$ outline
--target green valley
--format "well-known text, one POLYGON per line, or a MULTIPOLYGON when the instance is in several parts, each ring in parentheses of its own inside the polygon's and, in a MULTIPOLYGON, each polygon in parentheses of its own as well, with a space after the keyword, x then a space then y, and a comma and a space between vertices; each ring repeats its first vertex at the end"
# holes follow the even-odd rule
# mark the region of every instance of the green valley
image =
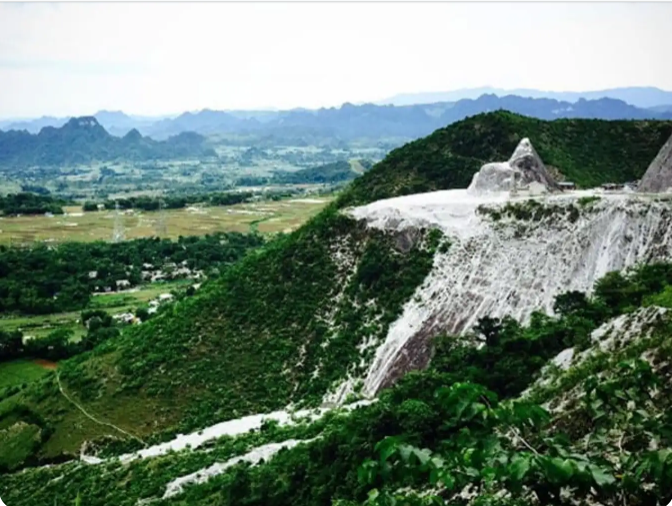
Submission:
MULTIPOLYGON (((241 248, 199 288, 181 296, 143 323, 124 327, 27 384, 0 389, 0 443, 11 450, 3 454, 0 492, 7 504, 31 506, 51 501, 61 504, 245 504, 369 506, 431 504, 510 506, 565 504, 664 504, 672 482, 669 433, 668 302, 672 271, 666 262, 672 213, 667 199, 610 193, 523 197, 523 203, 491 201, 479 208, 462 193, 436 191, 467 187, 480 166, 508 158, 524 136, 531 139, 550 171, 583 187, 639 179, 672 132, 672 122, 573 120, 543 121, 501 112, 470 117, 396 149, 344 188, 335 199, 295 230, 257 242, 255 234, 238 236, 241 248), (267 421, 232 435, 211 433, 216 425, 289 408, 308 410, 300 423, 267 421), (203 439, 199 446, 160 454, 152 450, 182 438, 203 439), (571 350, 569 362, 557 358, 571 350), (357 409, 347 405, 365 399, 357 409)), ((337 179, 360 166, 340 164, 331 174, 337 179)))

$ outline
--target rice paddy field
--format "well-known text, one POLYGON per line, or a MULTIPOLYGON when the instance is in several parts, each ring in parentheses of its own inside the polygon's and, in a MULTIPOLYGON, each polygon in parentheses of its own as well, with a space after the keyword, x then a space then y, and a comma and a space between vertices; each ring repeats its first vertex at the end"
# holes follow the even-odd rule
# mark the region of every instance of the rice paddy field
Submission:
POLYGON ((0 245, 27 245, 34 242, 53 242, 111 240, 116 220, 122 223, 126 240, 159 235, 163 237, 176 238, 180 236, 197 235, 228 231, 247 232, 256 230, 262 233, 287 232, 294 230, 317 213, 330 201, 332 197, 316 197, 252 203, 221 207, 206 207, 194 206, 183 209, 166 210, 161 212, 122 211, 119 217, 112 211, 83 212, 80 207, 65 207, 66 214, 53 216, 25 216, 0 218, 0 245))

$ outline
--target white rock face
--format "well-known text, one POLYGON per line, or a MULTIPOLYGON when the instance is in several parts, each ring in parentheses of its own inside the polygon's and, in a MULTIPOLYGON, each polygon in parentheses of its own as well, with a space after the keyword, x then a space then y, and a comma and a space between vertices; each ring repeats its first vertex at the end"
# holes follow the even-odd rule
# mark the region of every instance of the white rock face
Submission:
MULTIPOLYGON (((252 415, 219 423, 190 434, 180 434, 170 441, 158 444, 133 453, 122 455, 118 457, 121 462, 127 462, 137 459, 151 458, 163 455, 173 451, 181 451, 187 449, 195 450, 205 443, 226 436, 237 436, 260 428, 266 421, 276 421, 280 426, 291 425, 298 419, 317 420, 332 408, 321 408, 312 410, 286 411, 278 411, 269 413, 252 415)), ((342 406, 342 410, 351 410, 369 404, 373 401, 363 400, 342 406)))
MULTIPOLYGON (((643 262, 672 258, 672 206, 670 201, 655 200, 647 197, 621 194, 605 195, 587 211, 583 211, 576 222, 554 215, 537 222, 506 219, 496 222, 476 211, 480 204, 495 205, 503 203, 507 198, 501 194, 483 194, 478 196, 462 189, 415 195, 376 202, 350 211, 353 217, 366 220, 370 227, 401 230, 410 227, 438 226, 453 242, 447 253, 436 253, 432 270, 405 306, 401 317, 391 325, 384 342, 379 346, 365 376, 363 393, 370 397, 408 370, 425 366, 429 359, 429 340, 441 332, 459 334, 468 330, 482 317, 487 315, 495 317, 510 315, 524 322, 535 309, 551 313, 555 295, 569 290, 590 291, 596 280, 608 272, 643 262)), ((545 197, 546 205, 568 205, 594 193, 584 191, 545 197)), ((327 398, 333 403, 348 395, 347 387, 339 390, 339 398, 327 398)))
POLYGON ((641 192, 668 192, 672 187, 672 137, 670 137, 648 168, 640 183, 638 190, 641 192))
POLYGON ((555 191, 559 189, 556 183, 549 174, 545 166, 528 138, 524 138, 520 142, 509 160, 505 162, 487 163, 474 176, 468 189, 469 193, 476 195, 487 193, 530 189, 531 184, 535 194, 555 191))

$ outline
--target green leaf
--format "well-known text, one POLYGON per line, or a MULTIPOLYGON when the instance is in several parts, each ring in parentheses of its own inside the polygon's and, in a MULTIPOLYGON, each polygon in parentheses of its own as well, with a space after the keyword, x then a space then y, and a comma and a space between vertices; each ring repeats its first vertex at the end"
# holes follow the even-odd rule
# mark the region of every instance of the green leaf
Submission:
POLYGON ((443 473, 439 476, 439 481, 443 483, 445 488, 449 490, 453 489, 455 485, 455 480, 453 476, 448 472, 447 471, 443 473))
POLYGON ((510 473, 512 478, 517 481, 522 481, 522 480, 530 469, 530 462, 529 458, 523 457, 515 457, 511 464, 510 469, 510 473))
POLYGON ((430 460, 431 456, 431 451, 428 449, 421 449, 413 448, 413 453, 420 462, 421 465, 424 465, 430 460))
POLYGON ((594 465, 587 466, 591 473, 593 479, 598 486, 603 487, 615 483, 616 481, 615 477, 609 472, 599 467, 594 465))
POLYGON ((379 452, 381 462, 385 462, 398 450, 399 444, 397 438, 391 437, 387 437, 376 445, 375 449, 379 452))
POLYGON ((571 461, 558 458, 545 458, 540 461, 544 469, 547 478, 553 483, 565 483, 573 476, 573 469, 571 461))

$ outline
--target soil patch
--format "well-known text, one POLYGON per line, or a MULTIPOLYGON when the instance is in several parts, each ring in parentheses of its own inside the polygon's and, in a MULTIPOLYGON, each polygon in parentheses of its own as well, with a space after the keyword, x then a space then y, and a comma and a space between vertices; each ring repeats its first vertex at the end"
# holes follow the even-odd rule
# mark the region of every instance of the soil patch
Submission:
POLYGON ((52 361, 41 359, 37 359, 33 362, 45 369, 50 370, 55 370, 57 367, 57 363, 52 361))

